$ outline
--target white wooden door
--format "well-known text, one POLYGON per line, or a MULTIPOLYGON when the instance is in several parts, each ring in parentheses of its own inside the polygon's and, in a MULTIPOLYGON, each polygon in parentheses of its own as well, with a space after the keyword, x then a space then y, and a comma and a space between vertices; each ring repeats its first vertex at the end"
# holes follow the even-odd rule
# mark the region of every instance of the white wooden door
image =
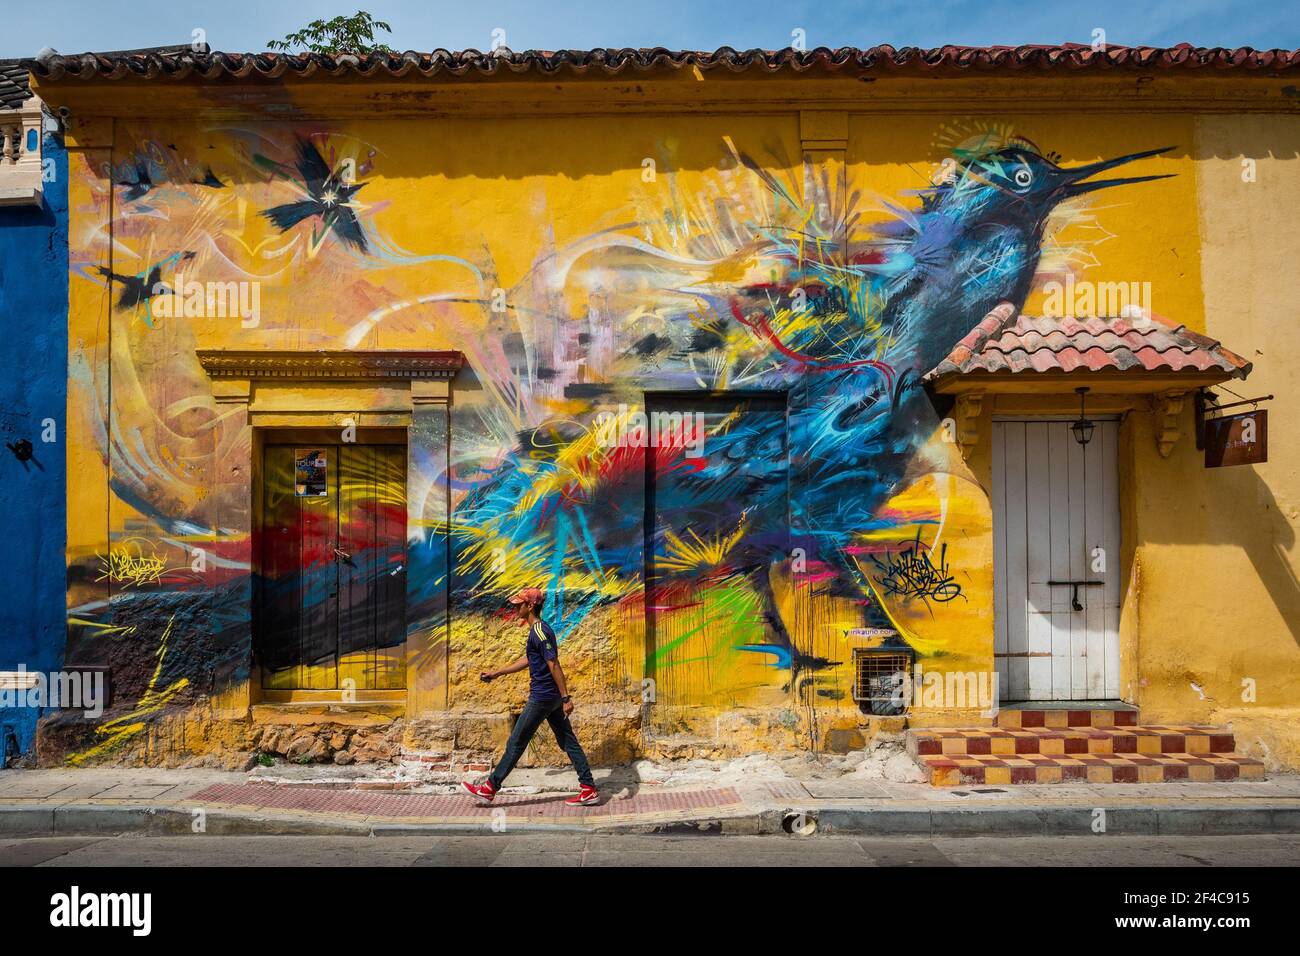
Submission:
POLYGON ((995 658, 1003 700, 1049 701, 1119 699, 1120 520, 1117 483, 1117 421, 1100 421, 1088 446, 1079 446, 1071 433, 1069 420, 993 421, 993 474, 995 658))

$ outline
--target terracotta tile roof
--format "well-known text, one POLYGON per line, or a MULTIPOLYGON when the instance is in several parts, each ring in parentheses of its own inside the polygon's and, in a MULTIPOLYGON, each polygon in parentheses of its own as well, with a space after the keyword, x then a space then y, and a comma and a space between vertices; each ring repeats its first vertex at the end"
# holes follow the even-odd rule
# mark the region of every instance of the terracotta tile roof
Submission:
POLYGON ((1226 377, 1245 378, 1253 366, 1211 338, 1159 319, 1117 318, 1038 318, 1017 314, 1011 304, 1005 302, 987 315, 925 379, 932 380, 952 375, 987 373, 1047 373, 1133 371, 1167 373, 1190 371, 1223 373, 1226 377))
POLYGON ((27 69, 19 64, 18 60, 6 59, 0 61, 0 109, 18 109, 31 96, 27 69))
POLYGON ((1239 72, 1273 75, 1300 70, 1300 50, 1194 47, 1187 43, 1168 48, 1110 46, 1101 52, 1081 44, 976 47, 946 46, 931 49, 889 46, 739 51, 727 46, 711 52, 632 48, 517 52, 505 49, 490 52, 441 50, 384 54, 314 54, 132 51, 110 53, 50 56, 22 62, 40 79, 197 77, 211 79, 221 76, 269 78, 352 75, 381 78, 504 73, 577 74, 600 72, 611 76, 629 72, 666 72, 693 68, 734 72, 841 72, 856 76, 958 76, 973 74, 1047 75, 1161 71, 1185 75, 1239 72))
MULTIPOLYGON (((18 109, 32 96, 29 79, 37 60, 12 58, 0 59, 0 109, 18 109)), ((173 45, 97 54, 99 58, 122 59, 153 55, 165 55, 172 56, 191 51, 192 47, 173 45)), ((62 58, 55 52, 52 56, 41 55, 39 62, 48 63, 62 58)))

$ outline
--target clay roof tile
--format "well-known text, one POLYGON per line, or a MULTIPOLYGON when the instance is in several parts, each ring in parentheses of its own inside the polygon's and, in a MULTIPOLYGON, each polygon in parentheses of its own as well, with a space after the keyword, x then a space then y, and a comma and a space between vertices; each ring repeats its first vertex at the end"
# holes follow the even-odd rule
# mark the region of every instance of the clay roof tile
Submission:
POLYGON ((596 72, 607 74, 667 72, 689 69, 771 73, 835 72, 855 75, 959 76, 968 73, 1038 74, 1072 74, 1154 70, 1183 73, 1232 71, 1275 74, 1300 70, 1300 50, 1193 47, 1186 43, 1169 48, 1108 46, 1103 51, 1081 44, 968 47, 951 45, 933 48, 879 46, 741 51, 725 46, 711 52, 637 48, 542 51, 478 50, 354 54, 350 53, 228 53, 184 48, 52 56, 22 62, 41 80, 138 77, 204 78, 261 76, 266 78, 356 75, 361 77, 456 76, 536 73, 544 75, 596 72))
POLYGON ((1056 372, 1122 370, 1134 369, 1153 372, 1218 371, 1229 377, 1246 378, 1252 365, 1211 338, 1158 318, 1061 318, 1014 315, 1008 303, 1002 303, 979 323, 971 333, 926 378, 958 374, 1004 372, 1056 372))

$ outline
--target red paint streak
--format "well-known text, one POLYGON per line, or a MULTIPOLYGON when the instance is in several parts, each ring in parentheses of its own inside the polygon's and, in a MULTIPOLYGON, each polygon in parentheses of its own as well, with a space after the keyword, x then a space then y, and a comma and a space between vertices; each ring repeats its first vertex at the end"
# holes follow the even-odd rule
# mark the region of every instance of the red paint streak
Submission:
POLYGON ((550 516, 554 513, 559 511, 560 503, 558 499, 548 498, 544 498, 541 502, 541 509, 538 516, 537 521, 539 528, 544 526, 548 523, 550 516))
POLYGON ((651 610, 667 612, 674 612, 702 606, 704 602, 692 602, 681 604, 653 604, 649 606, 651 610))
POLYGON ((701 472, 707 465, 707 460, 702 456, 694 459, 689 458, 685 458, 681 461, 674 464, 667 468, 660 469, 658 473, 663 474, 673 472, 701 472))
POLYGON ((813 584, 830 579, 834 579, 839 575, 834 571, 819 572, 821 573, 811 574, 807 573, 795 576, 795 587, 807 587, 813 584))
POLYGON ((405 527, 407 515, 405 506, 389 503, 382 503, 371 500, 358 503, 349 510, 348 520, 340 522, 339 532, 340 538, 350 540, 366 540, 374 533, 376 528, 386 528, 405 527))
POLYGON ((201 548, 207 552, 209 556, 215 556, 224 561, 238 562, 247 564, 251 562, 253 554, 260 550, 260 532, 255 531, 250 535, 237 538, 225 538, 208 542, 201 541, 190 544, 190 548, 201 548))
POLYGON ((625 614, 637 612, 644 607, 645 601, 645 595, 643 590, 638 588, 618 600, 617 604, 620 610, 625 614))
POLYGON ((774 332, 765 318, 756 313, 754 320, 747 320, 742 314, 737 304, 733 302, 731 306, 733 314, 736 320, 768 341, 781 354, 813 371, 836 371, 867 367, 874 369, 884 376, 891 391, 893 387, 894 371, 892 366, 875 360, 865 359, 842 363, 823 364, 821 360, 799 353, 785 345, 774 332))
POLYGON ((889 542, 880 542, 860 545, 851 545, 844 548, 845 552, 853 556, 889 553, 895 548, 895 545, 889 542))
POLYGON ((629 474, 636 474, 643 471, 645 466, 645 448, 619 444, 600 463, 599 474, 601 481, 616 481, 629 474))
MULTIPOLYGON (((706 436, 702 426, 697 427, 693 420, 665 442, 662 435, 644 435, 644 443, 633 444, 625 442, 620 435, 620 443, 601 461, 598 474, 600 481, 616 483, 625 476, 642 474, 646 466, 646 443, 654 441, 652 464, 656 475, 661 476, 674 472, 689 471, 697 472, 706 468, 708 464, 706 457, 689 458, 684 454, 690 445, 698 447, 706 436)), ((647 413, 646 429, 650 428, 651 421, 647 413)))

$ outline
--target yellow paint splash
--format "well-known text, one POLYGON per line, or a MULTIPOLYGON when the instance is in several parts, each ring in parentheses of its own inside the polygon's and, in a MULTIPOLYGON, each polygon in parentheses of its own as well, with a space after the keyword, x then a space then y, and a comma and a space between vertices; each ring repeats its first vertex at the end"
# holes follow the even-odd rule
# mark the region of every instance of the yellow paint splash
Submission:
POLYGON ((67 763, 77 766, 101 756, 142 731, 146 725, 145 718, 158 712, 189 684, 188 678, 182 677, 163 690, 157 690, 163 667, 168 644, 172 634, 175 615, 169 619, 160 641, 157 656, 157 664, 146 689, 131 712, 97 726, 96 733, 107 738, 87 749, 68 757, 67 763))

